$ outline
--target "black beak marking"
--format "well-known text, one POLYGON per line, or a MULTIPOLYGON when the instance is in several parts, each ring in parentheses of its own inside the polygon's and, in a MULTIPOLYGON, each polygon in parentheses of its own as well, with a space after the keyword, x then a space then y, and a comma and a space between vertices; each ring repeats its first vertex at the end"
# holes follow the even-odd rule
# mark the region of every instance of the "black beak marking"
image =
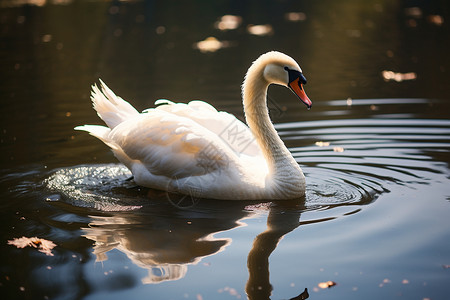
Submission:
POLYGON ((303 74, 303 73, 296 70, 289 69, 288 67, 284 67, 284 69, 288 72, 289 80, 289 84, 298 78, 299 78, 299 82, 303 84, 305 84, 307 83, 307 79, 306 78, 303 74))

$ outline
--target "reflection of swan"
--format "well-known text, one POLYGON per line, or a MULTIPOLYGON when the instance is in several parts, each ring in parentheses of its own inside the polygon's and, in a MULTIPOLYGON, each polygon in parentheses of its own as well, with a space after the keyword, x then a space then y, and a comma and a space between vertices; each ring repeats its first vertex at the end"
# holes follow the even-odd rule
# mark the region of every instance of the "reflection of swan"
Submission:
MULTIPOLYGON (((245 219, 252 218, 269 209, 267 220, 267 229, 256 237, 251 250, 248 255, 248 264, 249 278, 245 288, 249 299, 269 299, 272 289, 269 277, 269 257, 283 236, 300 226, 299 217, 304 208, 304 203, 296 201, 285 201, 272 203, 226 202, 202 200, 193 208, 185 210, 174 209, 171 205, 160 204, 141 209, 139 212, 108 212, 93 216, 89 226, 83 229, 85 237, 95 242, 93 249, 98 262, 108 260, 107 253, 114 249, 121 251, 138 267, 148 270, 148 275, 141 280, 145 284, 177 280, 186 276, 189 265, 198 264, 205 256, 211 256, 225 249, 231 242, 231 238, 216 238, 215 235, 242 226, 245 219)), ((307 291, 293 299, 306 299, 307 291)))
POLYGON ((252 213, 244 210, 242 205, 217 208, 215 203, 211 201, 205 201, 209 204, 201 207, 197 206, 195 211, 183 211, 175 210, 170 206, 166 207, 162 206, 154 207, 149 211, 142 210, 138 213, 116 212, 101 216, 91 216, 92 220, 87 228, 83 228, 85 237, 94 241, 94 252, 97 261, 104 261, 108 260, 107 253, 115 248, 124 253, 135 265, 148 270, 148 275, 141 280, 145 284, 177 280, 185 276, 189 265, 199 263, 202 258, 218 253, 231 243, 231 238, 214 238, 216 233, 232 229, 241 225, 240 220, 249 217, 252 213))
MULTIPOLYGON (((283 236, 295 229, 299 226, 300 210, 296 207, 294 203, 283 203, 282 205, 272 205, 267 220, 267 229, 258 235, 254 240, 252 248, 248 255, 247 263, 249 272, 249 278, 246 285, 246 292, 249 300, 253 300, 270 299, 272 288, 269 276, 269 256, 276 248, 283 236), (294 204, 294 207, 288 207, 292 204, 294 204)), ((306 288, 303 293, 292 299, 307 299, 309 296, 306 288)))
POLYGON ((269 52, 259 57, 248 70, 243 86, 243 102, 246 119, 249 127, 228 113, 216 111, 211 105, 201 101, 193 101, 188 104, 176 104, 166 100, 158 100, 156 104, 164 104, 140 114, 129 103, 118 97, 102 82, 102 92, 94 85, 92 99, 97 113, 108 126, 84 125, 75 129, 87 131, 101 140, 112 149, 116 157, 132 171, 136 183, 142 186, 204 198, 225 199, 289 199, 301 197, 305 192, 305 179, 302 171, 278 135, 270 120, 266 103, 266 97, 268 86, 273 83, 288 87, 310 108, 311 102, 302 88, 306 81, 298 64, 287 55, 277 52, 269 52))

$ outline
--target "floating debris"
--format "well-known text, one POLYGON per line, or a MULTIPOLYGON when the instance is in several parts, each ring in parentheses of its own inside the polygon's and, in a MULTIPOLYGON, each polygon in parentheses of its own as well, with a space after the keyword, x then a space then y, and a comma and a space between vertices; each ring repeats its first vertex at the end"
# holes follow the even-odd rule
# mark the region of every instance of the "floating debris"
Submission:
POLYGON ((265 24, 267 25, 250 25, 247 27, 247 31, 251 34, 259 36, 273 35, 273 27, 269 24, 265 24))
POLYGON ((382 283, 379 284, 379 286, 380 288, 384 286, 386 284, 391 283, 391 280, 387 278, 386 278, 384 279, 383 279, 382 283))
POLYGON ((242 22, 242 17, 238 16, 230 15, 223 15, 215 24, 215 28, 224 31, 229 30, 233 30, 238 28, 242 22))
POLYGON ((344 152, 344 148, 342 147, 333 147, 333 151, 336 152, 340 152, 338 153, 344 152))
POLYGON ((199 50, 203 53, 211 52, 215 52, 220 49, 228 47, 231 45, 230 42, 222 42, 217 39, 218 38, 213 37, 209 37, 204 40, 196 43, 194 44, 194 48, 195 48, 199 50))
POLYGON ((52 39, 52 35, 50 34, 46 34, 42 36, 42 42, 47 43, 51 41, 52 39))
POLYGON ((383 77, 385 81, 392 81, 401 82, 407 80, 414 80, 417 78, 417 74, 414 72, 402 73, 398 73, 391 71, 384 70, 383 72, 382 70, 382 77, 383 77))
POLYGON ((233 296, 237 298, 237 299, 241 299, 242 296, 240 295, 236 289, 235 289, 227 286, 222 289, 222 288, 218 290, 218 293, 222 293, 226 292, 227 293, 231 296, 233 296))
POLYGON ((319 141, 314 143, 316 144, 314 145, 321 147, 325 147, 330 145, 330 142, 327 142, 319 141))
POLYGON ((49 256, 53 256, 53 253, 51 251, 56 245, 51 241, 35 237, 28 238, 26 237, 22 237, 20 238, 16 238, 12 240, 8 240, 8 245, 12 245, 17 247, 18 248, 24 248, 28 246, 36 248, 38 248, 38 251, 44 253, 49 256))
POLYGON ((318 285, 319 288, 324 289, 329 288, 333 286, 337 285, 337 283, 333 281, 329 281, 325 282, 320 282, 318 285))
POLYGON ((161 35, 165 33, 166 31, 166 27, 164 26, 157 26, 155 30, 156 34, 161 35))
POLYGON ((418 7, 409 7, 404 10, 406 16, 416 18, 421 18, 423 14, 421 9, 418 7))
POLYGON ((306 14, 302 12, 290 12, 285 14, 285 19, 291 22, 296 22, 305 21, 306 19, 306 14))
POLYGON ((444 18, 442 16, 438 15, 431 15, 427 17, 427 20, 431 23, 435 25, 439 26, 443 25, 444 21, 444 18))

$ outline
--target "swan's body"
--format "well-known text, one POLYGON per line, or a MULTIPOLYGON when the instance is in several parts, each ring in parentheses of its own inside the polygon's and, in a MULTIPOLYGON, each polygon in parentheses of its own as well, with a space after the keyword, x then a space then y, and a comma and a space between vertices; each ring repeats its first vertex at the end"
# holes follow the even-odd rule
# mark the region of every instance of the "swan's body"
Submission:
POLYGON ((192 101, 187 104, 175 103, 165 100, 158 100, 155 104, 164 104, 140 113, 127 102, 117 96, 102 82, 102 92, 94 85, 91 98, 95 109, 100 117, 108 126, 88 125, 76 127, 77 130, 84 130, 101 140, 111 148, 117 158, 130 169, 137 184, 151 188, 206 198, 235 200, 266 199, 290 199, 302 197, 305 192, 305 179, 302 171, 278 135, 270 120, 266 103, 267 88, 272 83, 288 86, 296 93, 307 106, 311 107, 311 102, 303 91, 302 84, 306 82, 297 63, 290 57, 278 52, 269 52, 259 57, 249 69, 245 78, 242 91, 245 116, 249 127, 230 114, 218 111, 210 105, 202 101, 192 101))

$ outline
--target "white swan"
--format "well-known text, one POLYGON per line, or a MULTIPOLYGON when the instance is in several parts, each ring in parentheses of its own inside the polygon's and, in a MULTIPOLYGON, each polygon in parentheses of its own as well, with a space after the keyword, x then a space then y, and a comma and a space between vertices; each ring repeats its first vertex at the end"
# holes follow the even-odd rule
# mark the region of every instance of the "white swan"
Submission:
POLYGON ((192 101, 187 104, 171 102, 167 100, 158 100, 155 104, 160 105, 140 113, 127 102, 117 96, 101 81, 101 90, 94 85, 91 97, 95 110, 108 127, 95 125, 77 126, 75 130, 83 130, 98 138, 111 148, 117 158, 130 169, 137 184, 146 187, 204 198, 236 200, 275 199, 290 199, 302 197, 305 192, 305 178, 301 169, 278 135, 270 120, 266 100, 268 86, 273 83, 288 87, 310 108, 312 104, 302 88, 306 81, 299 66, 290 56, 273 51, 262 55, 253 63, 246 74, 242 89, 244 111, 248 127, 232 115, 225 112, 219 112, 212 106, 202 101, 192 101))

